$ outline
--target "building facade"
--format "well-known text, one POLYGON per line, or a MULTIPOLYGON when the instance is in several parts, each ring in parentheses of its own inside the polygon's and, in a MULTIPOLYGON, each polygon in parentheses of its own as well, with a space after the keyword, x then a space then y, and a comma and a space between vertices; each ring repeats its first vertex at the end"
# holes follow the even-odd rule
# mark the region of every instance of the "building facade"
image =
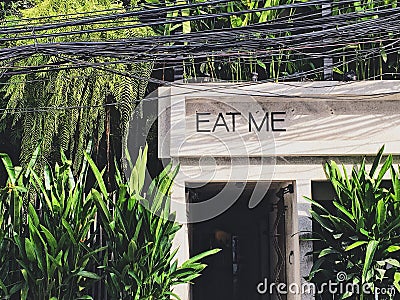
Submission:
POLYGON ((182 261, 202 251, 213 248, 224 249, 214 257, 205 260, 210 265, 194 285, 184 285, 176 288, 175 292, 184 300, 224 299, 312 299, 312 294, 298 292, 295 287, 301 287, 312 266, 313 256, 305 255, 313 250, 313 242, 301 240, 313 231, 313 225, 309 215, 310 204, 303 196, 313 197, 323 201, 333 196, 322 167, 326 161, 333 159, 349 167, 360 161, 361 155, 374 156, 384 143, 387 153, 400 154, 400 85, 395 81, 376 81, 372 82, 320 82, 179 84, 158 89, 159 112, 158 117, 158 128, 159 157, 180 166, 180 170, 174 184, 171 209, 176 211, 178 221, 183 225, 174 242, 178 250, 178 258, 182 261), (281 283, 285 284, 287 293, 279 293, 276 286, 281 283), (288 291, 290 284, 294 289, 288 291))

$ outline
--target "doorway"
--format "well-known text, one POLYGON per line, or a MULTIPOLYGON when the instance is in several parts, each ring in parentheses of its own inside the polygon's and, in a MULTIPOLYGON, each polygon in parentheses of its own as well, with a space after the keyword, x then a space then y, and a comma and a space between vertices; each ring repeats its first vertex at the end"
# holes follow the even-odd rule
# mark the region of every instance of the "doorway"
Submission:
MULTIPOLYGON (((189 225, 190 252, 191 256, 213 248, 221 248, 220 252, 203 260, 208 266, 200 277, 195 279, 191 289, 191 300, 264 300, 277 299, 268 293, 260 294, 257 290, 257 285, 266 279, 270 282, 281 281, 285 279, 285 231, 284 205, 279 205, 279 193, 282 183, 265 183, 265 194, 259 204, 251 210, 248 206, 249 200, 255 188, 255 183, 210 183, 198 188, 187 186, 188 199, 191 203, 205 201, 218 194, 237 188, 240 192, 238 198, 225 212, 209 220, 189 225), (277 275, 275 270, 279 270, 277 275)), ((196 213, 188 211, 189 216, 196 213)))

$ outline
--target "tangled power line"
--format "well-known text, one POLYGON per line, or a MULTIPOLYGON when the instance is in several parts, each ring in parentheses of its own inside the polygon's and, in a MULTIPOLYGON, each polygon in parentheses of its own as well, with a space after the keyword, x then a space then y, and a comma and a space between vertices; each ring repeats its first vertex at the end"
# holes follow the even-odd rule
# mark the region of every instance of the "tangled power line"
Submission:
MULTIPOLYGON (((334 1, 328 0, 313 0, 268 7, 262 7, 238 11, 192 13, 187 16, 176 14, 167 18, 167 14, 184 10, 225 7, 232 1, 222 0, 180 4, 170 6, 156 5, 145 5, 123 9, 114 9, 73 14, 33 18, 23 18, 18 22, 4 21, 0 29, 0 78, 7 78, 14 75, 28 74, 78 68, 92 68, 132 78, 145 80, 135 73, 118 71, 114 66, 120 64, 129 64, 147 62, 175 64, 190 60, 193 65, 200 64, 199 60, 211 57, 220 59, 251 58, 268 62, 279 57, 282 62, 295 62, 305 59, 340 58, 348 62, 377 58, 383 54, 388 55, 400 53, 400 7, 393 7, 386 5, 379 5, 371 9, 333 15, 322 13, 324 9, 323 4, 329 4, 331 8, 343 9, 352 4, 353 0, 334 1), (282 15, 270 21, 234 28, 220 28, 168 35, 159 35, 110 40, 79 40, 78 36, 111 31, 117 32, 131 29, 179 24, 186 22, 199 22, 212 19, 261 13, 267 11, 281 11, 283 10, 300 10, 292 15, 282 15), (51 65, 27 66, 18 65, 19 61, 33 55, 57 56, 58 62, 51 65), (356 48, 361 45, 370 45, 365 48, 356 48), (290 56, 281 54, 290 51, 290 56), (59 40, 68 37, 68 41, 59 40), (308 9, 311 5, 314 9, 308 9)), ((295 74, 285 74, 271 80, 263 80, 258 83, 280 80, 293 80, 323 72, 324 66, 295 74)), ((83 109, 96 107, 78 106, 69 107, 65 106, 18 109, 20 113, 28 113, 52 110, 83 109)), ((150 77, 149 81, 160 85, 182 85, 177 82, 173 83, 150 77)), ((0 109, 0 114, 14 113, 17 109, 0 109)), ((19 84, 15 82, 3 81, 0 85, 19 84)), ((343 63, 337 60, 331 67, 338 67, 343 63)), ((118 105, 116 102, 106 105, 118 105)))

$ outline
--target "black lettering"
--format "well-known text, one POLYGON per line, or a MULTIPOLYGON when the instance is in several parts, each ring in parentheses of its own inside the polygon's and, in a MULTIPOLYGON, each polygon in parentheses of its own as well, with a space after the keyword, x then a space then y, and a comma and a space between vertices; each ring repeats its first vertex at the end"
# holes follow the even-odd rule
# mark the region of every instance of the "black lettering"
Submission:
POLYGON ((207 120, 200 120, 200 116, 203 116, 210 115, 210 113, 197 113, 196 111, 196 128, 197 132, 210 132, 210 130, 206 130, 204 129, 200 130, 199 127, 200 124, 198 123, 207 123, 209 122, 208 118, 207 120))
POLYGON ((253 131, 252 130, 252 122, 258 131, 260 132, 265 122, 266 126, 266 131, 270 130, 269 129, 268 121, 269 115, 268 117, 268 112, 266 112, 264 117, 260 125, 261 126, 258 126, 251 112, 249 112, 249 132, 253 131))
POLYGON ((224 118, 222 113, 219 113, 216 121, 213 128, 212 132, 214 132, 217 126, 222 126, 226 128, 227 132, 229 132, 229 129, 224 118), (222 120, 222 124, 219 123, 220 120, 222 120))
POLYGON ((271 112, 271 125, 272 131, 277 131, 284 132, 287 130, 283 128, 275 128, 275 123, 278 122, 284 122, 285 120, 285 118, 275 118, 276 115, 285 115, 286 117, 286 112, 271 112))
POLYGON ((241 113, 237 112, 229 112, 225 114, 229 116, 230 114, 232 117, 232 131, 235 132, 236 116, 241 115, 241 113))

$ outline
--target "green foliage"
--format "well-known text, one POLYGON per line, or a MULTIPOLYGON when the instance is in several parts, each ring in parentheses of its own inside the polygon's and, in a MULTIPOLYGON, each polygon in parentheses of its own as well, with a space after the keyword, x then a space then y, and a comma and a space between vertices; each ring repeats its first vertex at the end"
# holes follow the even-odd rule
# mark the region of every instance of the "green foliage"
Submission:
MULTIPOLYGON (((382 147, 376 157, 370 170, 366 169, 365 158, 359 166, 354 166, 349 177, 344 165, 342 169, 333 161, 326 163, 325 170, 328 178, 332 184, 336 193, 336 197, 333 201, 334 211, 329 211, 326 202, 317 203, 309 199, 313 205, 311 212, 314 221, 320 225, 322 232, 314 237, 324 246, 315 254, 317 258, 310 273, 309 279, 314 282, 338 281, 336 277, 339 272, 346 272, 347 280, 341 283, 367 284, 372 291, 377 287, 383 287, 387 288, 394 285, 398 288, 398 283, 400 276, 400 191, 399 170, 393 166, 391 154, 381 163, 384 148, 382 147), (386 175, 390 175, 392 188, 388 189, 382 186, 382 181, 386 175)), ((369 295, 361 293, 360 299, 375 299, 373 294, 369 295)), ((345 294, 341 298, 359 299, 357 295, 345 294)), ((383 294, 381 299, 390 299, 389 295, 385 298, 383 294)))
POLYGON ((84 195, 87 167, 83 165, 81 175, 76 181, 72 176, 71 163, 61 152, 62 165, 56 164, 53 171, 46 165, 43 176, 36 174, 33 170, 39 154, 39 147, 25 169, 14 167, 6 154, 2 154, 2 160, 8 174, 7 186, 1 191, 1 201, 0 205, 3 209, 3 221, 1 228, 2 236, 7 243, 2 243, 0 254, 3 269, 7 268, 8 272, 2 272, 1 297, 15 297, 19 294, 20 299, 76 299, 80 297, 88 296, 88 289, 94 280, 99 280, 99 276, 89 271, 88 268, 94 265, 95 254, 105 249, 94 243, 93 236, 87 233, 95 218, 96 207, 91 199, 84 195), (30 201, 27 207, 23 203, 27 197, 30 201), (24 221, 23 215, 27 215, 27 222, 24 221), (37 203, 38 207, 34 207, 32 203, 37 203))
POLYGON ((108 299, 168 299, 174 297, 173 288, 176 284, 186 283, 197 277, 206 266, 198 261, 218 251, 214 250, 203 253, 190 259, 179 266, 176 257, 177 250, 172 248, 172 240, 180 227, 174 220, 174 215, 170 213, 169 205, 172 182, 178 170, 168 166, 146 189, 145 180, 147 147, 139 155, 129 180, 124 181, 117 170, 118 187, 115 193, 108 193, 102 175, 86 150, 84 160, 78 176, 74 176, 71 167, 72 162, 61 152, 61 164, 52 168, 45 166, 43 174, 38 174, 34 171, 39 155, 38 148, 26 168, 14 167, 8 155, 2 153, 1 158, 7 171, 8 179, 6 186, 0 190, 0 299, 69 299, 93 299, 92 290, 97 290, 96 285, 100 282, 105 284, 108 299), (89 168, 95 177, 95 184, 89 186, 86 181, 89 168), (23 203, 26 198, 30 204, 26 207, 23 203), (24 214, 28 218, 24 222, 24 214))
MULTIPOLYGON (((354 70, 358 79, 362 80, 369 79, 397 79, 398 77, 396 73, 398 73, 400 62, 400 57, 399 52, 392 47, 388 47, 389 43, 380 41, 381 35, 369 35, 376 40, 368 43, 361 43, 357 45, 348 45, 342 49, 343 55, 346 51, 353 50, 355 58, 346 58, 345 54, 342 57, 339 51, 336 63, 340 66, 334 71, 340 74, 347 72, 350 70, 354 70), (377 56, 373 58, 368 58, 368 52, 373 52, 371 51, 377 52, 377 56)), ((377 11, 387 8, 394 8, 398 7, 398 1, 394 0, 356 1, 349 4, 340 5, 340 1, 337 0, 332 12, 333 15, 339 15, 344 14, 377 11)), ((379 15, 372 15, 370 16, 360 18, 363 21, 378 19, 379 15)), ((389 33, 387 38, 391 38, 393 33, 389 33)))
MULTIPOLYGON (((21 113, 17 110, 9 117, 2 116, 3 122, 7 121, 13 126, 22 125, 21 165, 26 165, 39 140, 43 140, 42 151, 44 158, 49 160, 53 155, 58 157, 58 151, 53 151, 60 147, 74 158, 73 164, 76 171, 82 160, 85 146, 90 138, 98 144, 105 130, 105 103, 116 102, 123 142, 125 142, 128 122, 135 105, 135 100, 143 98, 152 67, 152 62, 134 63, 128 61, 122 62, 112 58, 94 58, 83 60, 73 55, 63 56, 40 52, 27 58, 12 62, 5 62, 5 66, 11 63, 15 71, 28 67, 35 71, 28 74, 16 74, 10 77, 3 89, 7 102, 6 107, 10 110, 31 107, 49 107, 55 109, 33 113, 21 113), (107 69, 95 66, 100 63, 107 63, 107 69), (56 107, 72 107, 65 111, 56 107), (79 109, 73 107, 87 107, 79 109)), ((58 21, 66 21, 74 14, 83 18, 93 11, 99 11, 97 15, 113 13, 113 9, 123 10, 121 1, 107 0, 98 1, 62 0, 36 1, 35 7, 21 11, 22 18, 9 19, 7 25, 31 26, 23 18, 40 18, 35 24, 46 24, 58 21)), ((121 19, 112 22, 60 28, 40 32, 40 34, 56 34, 61 32, 74 31, 79 33, 62 37, 53 37, 30 39, 7 43, 5 46, 35 45, 42 43, 74 42, 85 41, 111 40, 153 35, 152 30, 148 28, 130 29, 92 33, 83 33, 86 30, 138 23, 136 19, 121 19)), ((24 35, 33 35, 30 32, 24 35)))
MULTIPOLYGON (((171 12, 167 14, 166 19, 189 16, 211 14, 226 14, 243 11, 251 11, 248 13, 237 15, 235 14, 202 20, 188 21, 176 24, 166 24, 162 26, 157 26, 154 30, 161 34, 170 35, 177 31, 181 31, 185 33, 201 31, 213 29, 232 28, 237 28, 262 23, 275 21, 280 18, 289 18, 295 14, 295 9, 285 9, 267 10, 256 12, 250 12, 253 10, 262 9, 274 6, 296 3, 292 0, 275 0, 261 1, 253 0, 249 1, 245 0, 240 1, 230 1, 225 4, 205 6, 198 8, 171 12)), ((204 74, 208 75, 212 78, 217 78, 235 81, 251 80, 255 72, 264 73, 268 78, 277 80, 280 76, 294 73, 303 67, 307 62, 301 61, 294 63, 291 61, 296 59, 290 50, 285 50, 280 53, 262 58, 258 58, 256 54, 248 53, 239 57, 230 57, 222 60, 214 57, 209 57, 205 59, 189 60, 184 61, 184 70, 186 78, 195 78, 204 74)), ((188 3, 189 1, 165 1, 153 0, 150 2, 159 4, 166 3, 168 6, 188 3)), ((266 37, 270 38, 277 38, 281 36, 290 35, 290 32, 283 31, 282 34, 271 34, 266 37)), ((192 2, 200 3, 204 0, 190 1, 192 2)), ((262 49, 268 51, 271 49, 262 49)))
MULTIPOLYGON (((307 0, 296 1, 292 0, 268 0, 264 1, 250 0, 239 0, 216 5, 203 6, 194 8, 171 12, 166 15, 166 19, 188 16, 203 16, 208 14, 221 15, 216 17, 173 24, 158 25, 153 28, 158 34, 169 35, 177 31, 185 33, 208 30, 231 28, 240 28, 252 25, 266 24, 265 27, 254 26, 248 30, 250 34, 254 33, 260 39, 269 38, 278 40, 286 36, 291 36, 294 29, 297 36, 299 28, 293 26, 294 20, 299 21, 303 20, 307 26, 315 22, 321 14, 322 6, 313 4, 296 8, 281 8, 285 5, 312 2, 307 0), (256 34, 257 28, 270 28, 273 33, 256 34), (276 26, 283 29, 279 33, 272 29, 276 26), (226 15, 226 14, 246 11, 246 13, 226 15), (275 6, 282 6, 278 9, 267 9, 275 6)), ((250 81, 256 72, 259 80, 322 80, 323 63, 321 54, 316 50, 310 52, 300 47, 290 51, 290 43, 282 46, 258 47, 253 54, 249 51, 225 58, 217 56, 213 57, 186 59, 183 63, 186 78, 194 78, 205 75, 214 78, 236 81, 250 81)), ((335 50, 326 50, 333 59, 334 73, 334 79, 343 80, 343 74, 353 70, 358 79, 395 79, 399 77, 400 56, 396 47, 391 44, 396 34, 388 28, 387 32, 365 35, 366 41, 359 44, 345 42, 335 45, 335 50)), ((367 21, 371 19, 378 19, 379 15, 363 16, 357 17, 358 14, 368 13, 398 6, 398 0, 380 0, 348 1, 333 0, 332 5, 332 16, 350 14, 356 21, 367 21)), ((153 3, 159 5, 171 6, 177 4, 194 3, 204 3, 204 0, 188 1, 177 1, 144 0, 131 2, 153 3)), ((346 26, 347 21, 343 15, 342 21, 333 22, 346 26)), ((316 28, 303 30, 300 34, 312 33, 316 28)))
POLYGON ((118 172, 117 177, 118 191, 114 202, 109 201, 100 173, 91 159, 87 157, 98 182, 101 192, 93 191, 91 192, 98 208, 100 223, 104 229, 108 247, 106 257, 112 257, 104 260, 105 282, 109 297, 113 299, 169 299, 176 296, 171 291, 174 285, 191 282, 207 266, 197 262, 204 257, 215 253, 220 250, 212 250, 192 258, 179 266, 175 257, 177 250, 172 248, 172 241, 180 226, 174 220, 174 214, 169 213, 169 198, 171 186, 178 169, 171 169, 171 164, 152 182, 146 193, 146 199, 141 195, 144 186, 147 151, 147 146, 139 155, 131 174, 130 181, 124 182, 118 172))
MULTIPOLYGON (((36 192, 36 200, 42 209, 38 212, 29 202, 27 230, 25 236, 14 235, 14 241, 18 248, 20 255, 18 259, 25 282, 22 294, 26 293, 32 299, 43 299, 55 297, 57 299, 75 299, 80 297, 87 296, 91 281, 101 279, 98 275, 87 270, 94 262, 94 254, 105 249, 94 244, 93 235, 88 234, 89 230, 95 219, 96 207, 90 197, 84 198, 85 179, 82 175, 76 182, 72 175, 71 162, 62 154, 62 166, 56 165, 53 171, 46 166, 43 179, 32 170, 27 169, 31 173, 30 182, 34 187, 36 192)), ((85 166, 81 174, 85 174, 87 170, 85 166)))
POLYGON ((0 297, 9 298, 18 293, 25 284, 18 274, 19 266, 15 259, 18 255, 18 250, 16 246, 13 242, 13 232, 21 232, 21 228, 23 219, 21 212, 23 204, 23 196, 26 192, 23 182, 27 180, 26 175, 24 175, 22 169, 14 167, 8 155, 2 154, 0 156, 8 175, 7 185, 0 190, 0 297))

